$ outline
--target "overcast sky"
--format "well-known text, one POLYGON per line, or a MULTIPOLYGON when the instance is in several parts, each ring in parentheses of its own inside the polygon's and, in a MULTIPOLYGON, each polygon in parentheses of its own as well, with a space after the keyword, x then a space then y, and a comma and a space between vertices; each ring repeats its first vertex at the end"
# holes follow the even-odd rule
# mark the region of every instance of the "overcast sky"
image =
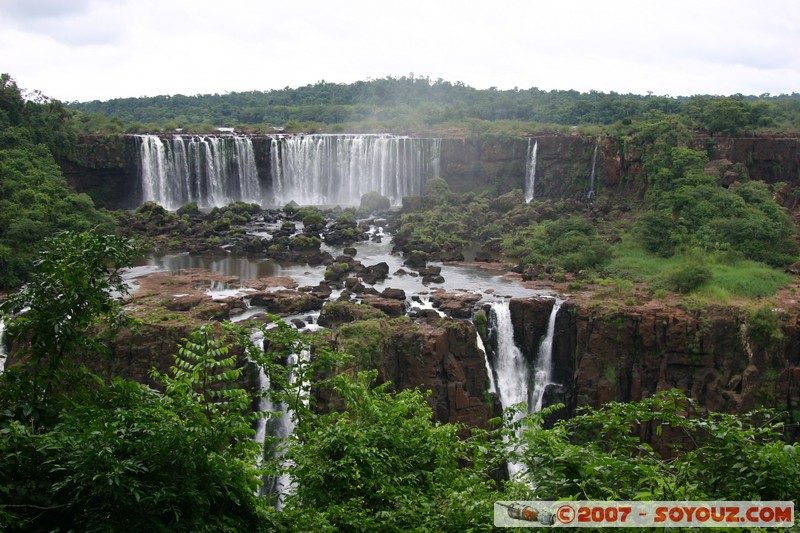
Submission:
POLYGON ((20 86, 66 102, 168 94, 203 94, 296 87, 322 80, 345 83, 389 76, 429 76, 476 87, 561 89, 662 95, 800 93, 800 1, 796 0, 547 0, 452 0, 336 0, 0 0, 0 72, 8 72, 20 86))

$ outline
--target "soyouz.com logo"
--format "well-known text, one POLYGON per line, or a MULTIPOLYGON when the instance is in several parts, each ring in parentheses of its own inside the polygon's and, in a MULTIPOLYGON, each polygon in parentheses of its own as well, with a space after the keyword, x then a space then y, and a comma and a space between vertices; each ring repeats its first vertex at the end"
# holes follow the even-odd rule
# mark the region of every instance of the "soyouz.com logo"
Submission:
POLYGON ((794 503, 789 501, 661 501, 650 502, 630 501, 570 501, 566 502, 544 501, 501 501, 494 504, 494 526, 499 527, 731 527, 789 527, 794 525, 794 503))

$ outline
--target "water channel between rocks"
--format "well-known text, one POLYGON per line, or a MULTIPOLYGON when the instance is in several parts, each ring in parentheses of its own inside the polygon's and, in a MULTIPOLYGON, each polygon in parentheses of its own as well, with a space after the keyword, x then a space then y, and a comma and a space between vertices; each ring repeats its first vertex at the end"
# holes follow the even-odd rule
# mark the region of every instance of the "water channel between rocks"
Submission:
MULTIPOLYGON (((467 263, 444 263, 430 262, 429 266, 440 266, 444 282, 424 284, 421 276, 405 265, 401 254, 392 253, 391 235, 383 233, 380 228, 371 228, 370 235, 381 235, 381 243, 371 240, 355 242, 352 246, 357 252, 354 258, 366 266, 385 262, 389 268, 389 276, 385 280, 376 282, 373 287, 379 291, 388 288, 403 289, 411 306, 424 307, 426 301, 434 291, 465 292, 481 295, 482 300, 489 302, 507 298, 527 297, 552 294, 548 291, 526 288, 518 280, 506 275, 504 271, 467 263)), ((239 255, 230 255, 209 257, 179 253, 175 254, 152 254, 125 274, 134 292, 138 286, 136 280, 152 273, 165 271, 177 273, 189 269, 201 269, 237 279, 239 284, 252 280, 274 277, 287 277, 293 279, 299 286, 316 285, 323 281, 327 265, 312 266, 308 265, 279 263, 271 259, 239 255)), ((211 287, 208 293, 213 299, 239 295, 246 297, 248 289, 242 289, 235 283, 229 283, 225 286, 211 287)), ((335 257, 342 254, 343 247, 331 247, 323 244, 322 249, 335 257)), ((338 297, 338 292, 334 292, 332 298, 338 297)), ((250 314, 257 312, 254 308, 250 314)))

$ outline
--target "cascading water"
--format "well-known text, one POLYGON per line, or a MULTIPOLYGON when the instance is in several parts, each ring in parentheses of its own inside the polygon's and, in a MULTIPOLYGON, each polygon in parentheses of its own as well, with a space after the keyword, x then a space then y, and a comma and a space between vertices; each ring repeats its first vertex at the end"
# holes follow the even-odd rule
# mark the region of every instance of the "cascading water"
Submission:
POLYGON ((544 337, 541 341, 534 370, 534 383, 530 392, 529 411, 534 412, 542 411, 544 394, 547 387, 553 384, 552 379, 552 352, 555 327, 557 315, 563 303, 564 302, 556 297, 548 322, 548 328, 544 337))
MULTIPOLYGON (((532 384, 528 364, 522 352, 515 343, 509 303, 507 300, 495 302, 491 305, 491 319, 496 341, 495 372, 497 379, 496 386, 504 411, 512 406, 523 402, 527 403, 527 413, 541 411, 545 389, 552 383, 552 350, 556 318, 563 301, 556 299, 549 318, 547 331, 540 345, 532 384)), ((509 461, 508 466, 509 477, 513 479, 522 470, 522 465, 509 461)), ((515 420, 520 419, 526 412, 517 413, 515 420)))
MULTIPOLYGON (((504 411, 517 404, 528 401, 529 377, 528 366, 523 354, 514 341, 510 309, 508 299, 492 303, 490 316, 496 342, 495 361, 495 366, 494 370, 497 377, 496 387, 504 411)), ((509 476, 512 480, 522 469, 522 465, 510 461, 507 466, 509 476)), ((525 411, 519 413, 514 417, 515 421, 523 417, 525 411)))
MULTIPOLYGON (((254 438, 255 441, 260 444, 264 444, 266 435, 267 420, 264 418, 258 418, 256 426, 256 434, 254 438)), ((270 382, 268 376, 261 367, 258 367, 258 387, 260 391, 265 391, 269 390, 270 382)), ((269 411, 270 403, 266 398, 261 397, 258 401, 258 412, 263 413, 269 411)))
POLYGON ((399 205, 404 196, 421 194, 427 181, 439 176, 440 140, 380 135, 305 135, 274 138, 271 143, 271 169, 274 203, 279 206, 291 201, 304 205, 358 205, 363 194, 374 191, 388 197, 394 205, 399 205))
POLYGON ((528 401, 529 377, 528 366, 523 354, 514 341, 513 330, 508 299, 492 303, 491 310, 491 318, 496 337, 496 357, 494 370, 497 377, 496 387, 504 410, 514 405, 528 401))
POLYGON ((492 369, 489 362, 486 349, 482 338, 479 333, 476 335, 477 339, 477 346, 479 350, 483 352, 486 369, 489 381, 489 394, 497 394, 497 389, 492 369))
POLYGON ((249 202, 262 203, 263 197, 256 164, 252 140, 248 137, 239 135, 215 136, 186 136, 176 135, 169 139, 163 139, 156 135, 137 135, 143 196, 144 201, 153 201, 168 209, 174 209, 193 201, 202 207, 223 206, 238 200, 249 202))
MULTIPOLYGON (((275 403, 271 401, 264 395, 258 401, 258 411, 272 414, 267 418, 259 418, 257 423, 255 440, 262 444, 266 442, 266 436, 272 437, 270 443, 264 450, 265 456, 269 455, 276 459, 286 466, 286 462, 283 458, 286 448, 287 441, 294 431, 295 424, 292 411, 286 403, 275 403)), ((292 482, 289 474, 285 472, 278 476, 272 476, 264 478, 261 493, 277 496, 276 507, 281 508, 286 494, 292 489, 292 482)), ((286 359, 287 379, 289 385, 294 384, 297 379, 296 368, 299 360, 309 360, 309 350, 302 350, 299 355, 292 352, 286 359)), ((270 390, 271 385, 269 377, 263 369, 259 366, 259 388, 262 394, 270 390)), ((253 335, 252 339, 255 345, 263 344, 264 333, 258 330, 253 335)), ((307 383, 300 383, 302 391, 308 391, 307 383)))
POLYGON ((595 144, 592 160, 592 164, 590 174, 590 188, 588 194, 588 199, 592 200, 596 197, 595 184, 595 175, 598 146, 599 145, 595 144))
MULTIPOLYGON (((286 440, 290 437, 294 430, 294 421, 291 412, 286 404, 273 405, 270 401, 268 403, 267 409, 278 415, 270 419, 265 430, 269 435, 275 439, 275 445, 272 450, 274 457, 279 458, 284 457, 286 440)), ((277 507, 282 506, 285 496, 291 488, 291 479, 287 472, 280 475, 265 480, 264 493, 277 495, 277 507)), ((296 355, 293 357, 287 364, 292 364, 296 363, 296 355)))
POLYGON ((3 375, 7 355, 5 347, 5 324, 4 320, 0 317, 0 375, 3 375))
POLYGON ((525 190, 525 201, 528 203, 533 200, 534 196, 536 170, 538 146, 538 141, 534 141, 531 147, 531 140, 529 137, 528 142, 528 153, 526 169, 525 190))

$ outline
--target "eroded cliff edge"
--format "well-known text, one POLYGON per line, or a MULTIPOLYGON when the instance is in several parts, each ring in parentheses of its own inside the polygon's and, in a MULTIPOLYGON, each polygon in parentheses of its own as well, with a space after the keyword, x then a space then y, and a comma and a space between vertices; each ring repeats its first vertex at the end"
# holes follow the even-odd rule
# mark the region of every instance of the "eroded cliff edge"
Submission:
MULTIPOLYGON (((772 310, 779 328, 770 332, 756 331, 746 308, 735 306, 709 306, 693 309, 656 300, 636 305, 600 304, 567 296, 556 317, 552 352, 554 385, 545 390, 545 406, 563 402, 567 408, 556 416, 570 416, 580 406, 597 407, 608 401, 638 401, 662 390, 677 388, 686 392, 705 409, 741 414, 762 405, 800 417, 800 315, 797 308, 772 310)), ((499 399, 489 392, 489 380, 483 352, 478 347, 479 329, 485 338, 489 358, 494 357, 491 331, 484 329, 476 314, 485 313, 486 303, 468 302, 474 319, 449 316, 391 317, 370 304, 345 304, 351 312, 341 314, 341 304, 323 310, 322 316, 335 312, 337 317, 327 334, 334 345, 357 355, 353 370, 377 368, 380 381, 391 381, 395 389, 417 388, 431 393, 428 399, 438 420, 485 428, 489 419, 500 414, 499 399)), ((97 370, 122 373, 146 382, 150 368, 168 366, 180 339, 186 336, 192 323, 228 319, 239 310, 239 299, 216 303, 204 294, 188 301, 184 293, 171 297, 166 289, 148 303, 149 296, 141 295, 131 301, 136 317, 157 317, 133 336, 126 331, 117 338, 114 357, 102 364, 115 367, 97 370)), ((554 303, 553 297, 512 298, 510 308, 515 341, 533 368, 554 303)), ((295 312, 295 295, 289 290, 274 296, 283 302, 272 310, 286 316, 295 312)), ((179 291, 186 289, 167 276, 160 280, 179 291)))
MULTIPOLYGON (((774 309, 780 327, 769 336, 754 333, 746 309, 734 306, 707 306, 691 310, 654 301, 636 306, 598 305, 566 300, 557 318, 553 351, 555 380, 565 388, 550 394, 550 402, 564 402, 570 414, 579 406, 597 407, 608 401, 636 401, 651 396, 657 391, 675 388, 681 389, 709 410, 740 413, 762 406, 784 411, 794 418, 800 415, 800 336, 797 311, 774 309)), ((553 301, 534 299, 512 299, 512 315, 515 326, 515 337, 526 353, 534 354, 553 301)))
MULTIPOLYGON (((511 190, 524 188, 532 142, 537 144, 537 155, 535 197, 541 199, 583 198, 590 188, 593 168, 598 189, 604 188, 626 196, 638 196, 647 188, 645 180, 636 180, 643 175, 641 155, 635 146, 609 137, 575 134, 545 134, 528 137, 447 138, 441 139, 440 156, 440 174, 456 192, 483 190, 500 194, 511 190)), ((65 175, 76 191, 89 193, 99 207, 120 208, 134 208, 142 202, 142 195, 136 137, 129 135, 82 136, 73 155, 60 162, 65 175)), ((792 187, 800 186, 800 137, 767 135, 746 137, 723 137, 698 134, 690 143, 692 148, 705 151, 711 161, 721 161, 731 165, 740 165, 749 178, 770 183, 785 182, 792 187)), ((268 189, 271 185, 270 136, 253 136, 253 144, 256 164, 261 181, 268 189)))

